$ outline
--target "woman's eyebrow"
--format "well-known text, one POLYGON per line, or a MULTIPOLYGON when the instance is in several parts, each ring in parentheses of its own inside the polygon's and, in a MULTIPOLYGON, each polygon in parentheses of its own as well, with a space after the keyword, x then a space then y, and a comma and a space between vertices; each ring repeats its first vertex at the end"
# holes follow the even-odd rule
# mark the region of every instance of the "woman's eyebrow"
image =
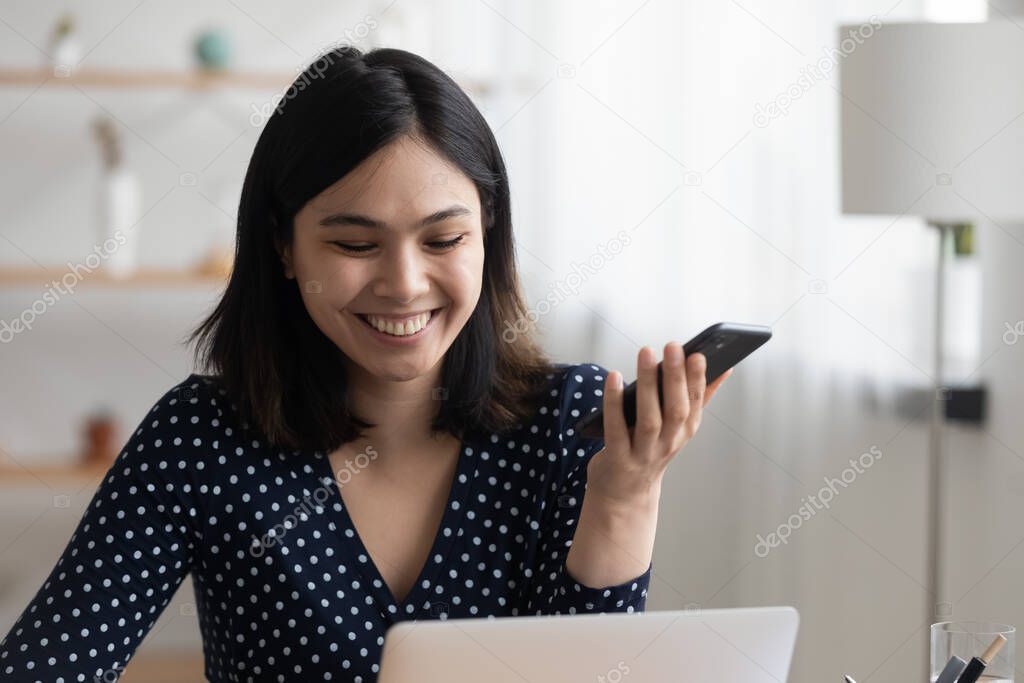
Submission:
MULTIPOLYGON (((321 227, 326 227, 346 225, 353 225, 371 228, 383 228, 387 227, 385 223, 363 215, 343 212, 327 215, 318 222, 321 227)), ((417 227, 424 227, 454 217, 472 214, 468 208, 462 205, 453 205, 435 212, 420 220, 417 227)))

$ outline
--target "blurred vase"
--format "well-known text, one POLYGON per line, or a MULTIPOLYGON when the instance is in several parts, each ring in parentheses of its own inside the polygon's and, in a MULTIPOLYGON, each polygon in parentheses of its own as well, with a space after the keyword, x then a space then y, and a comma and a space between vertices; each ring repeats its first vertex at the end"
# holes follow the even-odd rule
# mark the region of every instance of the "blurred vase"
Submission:
POLYGON ((109 410, 101 409, 88 417, 83 428, 84 446, 80 456, 80 465, 88 467, 97 466, 109 466, 115 459, 118 451, 117 436, 117 423, 113 414, 109 410))
POLYGON ((82 58, 82 52, 80 43, 74 32, 75 27, 73 17, 69 14, 60 18, 54 30, 49 47, 50 59, 54 74, 59 77, 70 77, 77 68, 79 62, 82 58))
POLYGON ((227 68, 230 64, 232 51, 231 42, 226 32, 218 29, 211 29, 201 33, 196 39, 194 47, 197 60, 201 68, 214 70, 227 68))
POLYGON ((104 271, 116 277, 123 277, 135 272, 137 265, 137 241, 134 228, 140 217, 141 205, 141 193, 140 184, 134 173, 122 167, 106 168, 101 180, 99 210, 99 229, 98 240, 105 255, 104 271))

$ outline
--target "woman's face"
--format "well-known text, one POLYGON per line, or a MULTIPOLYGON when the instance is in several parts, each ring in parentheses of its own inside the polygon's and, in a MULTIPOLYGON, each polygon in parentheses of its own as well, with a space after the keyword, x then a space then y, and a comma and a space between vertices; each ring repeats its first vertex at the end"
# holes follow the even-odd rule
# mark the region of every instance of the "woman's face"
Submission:
POLYGON ((345 355, 354 380, 361 371, 379 379, 406 381, 435 370, 472 313, 481 293, 484 253, 479 196, 475 184, 448 161, 412 138, 404 137, 373 154, 351 172, 305 204, 294 218, 294 242, 281 250, 286 276, 297 280, 305 306, 316 325, 345 355))

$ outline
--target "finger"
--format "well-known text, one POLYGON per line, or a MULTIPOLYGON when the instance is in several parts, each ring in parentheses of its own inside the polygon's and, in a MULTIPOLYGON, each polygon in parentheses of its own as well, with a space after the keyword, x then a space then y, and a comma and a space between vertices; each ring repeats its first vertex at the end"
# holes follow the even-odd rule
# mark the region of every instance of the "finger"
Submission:
POLYGON ((657 385, 657 362, 654 350, 646 346, 640 350, 638 355, 637 372, 637 388, 636 392, 637 406, 637 412, 633 443, 634 450, 645 454, 651 452, 651 448, 659 437, 662 421, 657 385))
POLYGON ((706 388, 706 378, 707 360, 703 353, 695 353, 685 360, 687 381, 689 389, 689 401, 691 408, 686 420, 685 432, 689 435, 694 434, 699 426, 702 418, 703 398, 706 388))
POLYGON ((663 371, 663 398, 661 435, 663 440, 670 441, 683 429, 687 417, 691 410, 690 402, 687 393, 688 384, 684 362, 684 355, 682 346, 674 341, 665 346, 664 350, 663 371))
POLYGON ((707 405, 717 390, 732 373, 735 368, 731 368, 718 377, 712 384, 708 386, 704 396, 704 405, 707 405))
POLYGON ((605 448, 621 453, 628 452, 630 448, 630 440, 623 410, 623 395, 624 391, 622 374, 617 371, 610 371, 605 379, 603 407, 603 423, 605 448))

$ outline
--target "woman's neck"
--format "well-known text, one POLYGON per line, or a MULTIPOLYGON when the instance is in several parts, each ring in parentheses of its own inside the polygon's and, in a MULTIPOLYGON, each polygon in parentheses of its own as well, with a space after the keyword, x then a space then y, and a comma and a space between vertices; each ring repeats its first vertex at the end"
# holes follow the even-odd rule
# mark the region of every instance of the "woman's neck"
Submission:
POLYGON ((410 446, 435 438, 430 430, 445 393, 438 390, 441 376, 441 363, 431 372, 410 380, 394 381, 374 376, 357 367, 351 368, 348 373, 348 398, 354 414, 376 426, 367 430, 364 438, 358 440, 360 446, 370 444, 382 452, 396 453, 410 450, 410 446))

